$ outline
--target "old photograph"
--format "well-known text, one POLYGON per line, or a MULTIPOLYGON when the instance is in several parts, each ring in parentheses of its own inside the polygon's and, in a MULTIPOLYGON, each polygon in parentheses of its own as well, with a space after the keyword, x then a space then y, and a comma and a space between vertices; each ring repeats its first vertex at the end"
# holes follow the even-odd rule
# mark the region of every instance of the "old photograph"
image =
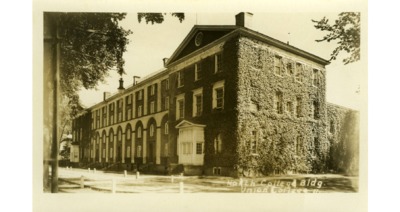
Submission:
POLYGON ((154 12, 122 10, 118 11, 41 11, 43 62, 42 70, 43 122, 43 147, 40 153, 40 166, 34 169, 41 175, 40 190, 41 194, 96 195, 122 195, 126 199, 129 195, 174 194, 229 195, 277 195, 288 194, 298 196, 335 194, 354 195, 366 194, 366 138, 363 134, 367 94, 365 55, 362 42, 363 9, 351 11, 277 12, 242 10, 238 8, 232 11, 216 12, 194 11, 154 12))

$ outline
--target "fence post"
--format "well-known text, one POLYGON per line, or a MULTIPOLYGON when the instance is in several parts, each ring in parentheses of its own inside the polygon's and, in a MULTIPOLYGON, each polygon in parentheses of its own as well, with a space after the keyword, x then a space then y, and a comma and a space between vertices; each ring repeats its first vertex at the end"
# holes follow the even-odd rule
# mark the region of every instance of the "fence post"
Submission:
POLYGON ((184 193, 184 183, 182 182, 180 182, 180 193, 184 193))
POLYGON ((96 173, 96 168, 94 168, 93 172, 96 173))
POLYGON ((127 170, 124 170, 124 177, 127 177, 127 170))
POLYGON ((80 188, 82 188, 83 190, 84 186, 84 177, 85 176, 81 175, 80 182, 80 188))
POLYGON ((90 173, 90 168, 88 168, 88 172, 90 173))
POLYGON ((175 182, 174 181, 174 177, 175 176, 171 175, 171 183, 175 182))
POLYGON ((112 193, 115 194, 116 192, 116 181, 113 177, 112 182, 112 193))
POLYGON ((136 179, 138 179, 140 175, 139 171, 137 171, 136 174, 136 179))

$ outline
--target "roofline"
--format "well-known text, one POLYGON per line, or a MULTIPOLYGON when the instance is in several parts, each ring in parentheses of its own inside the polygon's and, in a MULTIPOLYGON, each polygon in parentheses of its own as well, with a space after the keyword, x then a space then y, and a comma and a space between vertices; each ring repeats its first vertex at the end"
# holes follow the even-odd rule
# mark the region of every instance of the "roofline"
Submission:
POLYGON ((131 91, 137 89, 135 88, 141 87, 141 86, 149 81, 153 80, 155 78, 168 73, 168 69, 166 68, 161 68, 157 74, 157 71, 150 74, 144 77, 144 80, 135 85, 132 85, 121 92, 118 92, 118 91, 108 98, 107 97, 106 101, 102 100, 102 101, 95 104, 87 108, 87 110, 91 110, 96 107, 106 102, 112 101, 117 98, 131 91))
POLYGON ((228 30, 233 30, 239 27, 235 25, 194 25, 190 32, 187 35, 184 39, 171 56, 169 60, 167 61, 166 66, 168 66, 173 59, 182 52, 184 45, 185 47, 195 33, 196 31, 201 30, 217 30, 221 31, 228 30))
POLYGON ((243 35, 246 35, 254 37, 259 39, 265 42, 282 49, 292 53, 294 53, 318 63, 323 65, 327 65, 331 62, 327 60, 315 55, 308 52, 300 49, 268 36, 253 30, 243 27, 242 27, 238 29, 238 32, 243 35))

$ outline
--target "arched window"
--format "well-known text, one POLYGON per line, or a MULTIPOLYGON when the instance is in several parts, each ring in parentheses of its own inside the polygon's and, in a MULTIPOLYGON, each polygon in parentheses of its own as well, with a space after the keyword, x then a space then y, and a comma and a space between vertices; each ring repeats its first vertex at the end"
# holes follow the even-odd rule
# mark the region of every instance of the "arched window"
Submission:
POLYGON ((126 130, 126 140, 131 140, 131 136, 132 132, 131 134, 131 128, 129 124, 126 130))
POLYGON ((120 128, 117 133, 117 141, 121 141, 122 137, 122 131, 120 128))
POLYGON ((129 158, 131 157, 131 150, 130 146, 128 146, 126 152, 126 157, 129 158))
POLYGON ((151 124, 150 127, 150 137, 153 137, 154 135, 154 124, 151 124))
POLYGON ((104 133, 102 137, 102 143, 104 144, 106 141, 106 134, 104 133))
POLYGON ((137 129, 137 138, 142 138, 142 128, 140 125, 137 129))
POLYGON ((169 125, 167 121, 164 125, 164 134, 167 135, 169 134, 169 125))
POLYGON ((109 137, 109 142, 112 143, 114 139, 113 131, 111 131, 109 137))

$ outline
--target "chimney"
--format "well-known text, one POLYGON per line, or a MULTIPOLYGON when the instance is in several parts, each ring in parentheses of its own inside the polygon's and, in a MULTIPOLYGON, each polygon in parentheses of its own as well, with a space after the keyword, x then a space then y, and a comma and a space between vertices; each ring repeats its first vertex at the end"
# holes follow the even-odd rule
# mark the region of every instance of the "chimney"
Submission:
POLYGON ((249 12, 242 12, 240 13, 235 16, 236 18, 236 26, 250 28, 252 27, 251 22, 252 24, 252 18, 253 14, 249 12))
POLYGON ((167 63, 169 58, 163 58, 163 62, 164 68, 166 66, 166 62, 167 63))
POLYGON ((140 77, 138 76, 133 76, 133 85, 135 85, 139 82, 136 81, 136 79, 140 79, 140 77))
POLYGON ((119 81, 119 84, 118 91, 121 92, 125 89, 123 86, 123 82, 124 82, 122 78, 122 76, 119 81))
POLYGON ((111 93, 109 92, 104 92, 103 95, 103 100, 106 101, 111 95, 111 93))

